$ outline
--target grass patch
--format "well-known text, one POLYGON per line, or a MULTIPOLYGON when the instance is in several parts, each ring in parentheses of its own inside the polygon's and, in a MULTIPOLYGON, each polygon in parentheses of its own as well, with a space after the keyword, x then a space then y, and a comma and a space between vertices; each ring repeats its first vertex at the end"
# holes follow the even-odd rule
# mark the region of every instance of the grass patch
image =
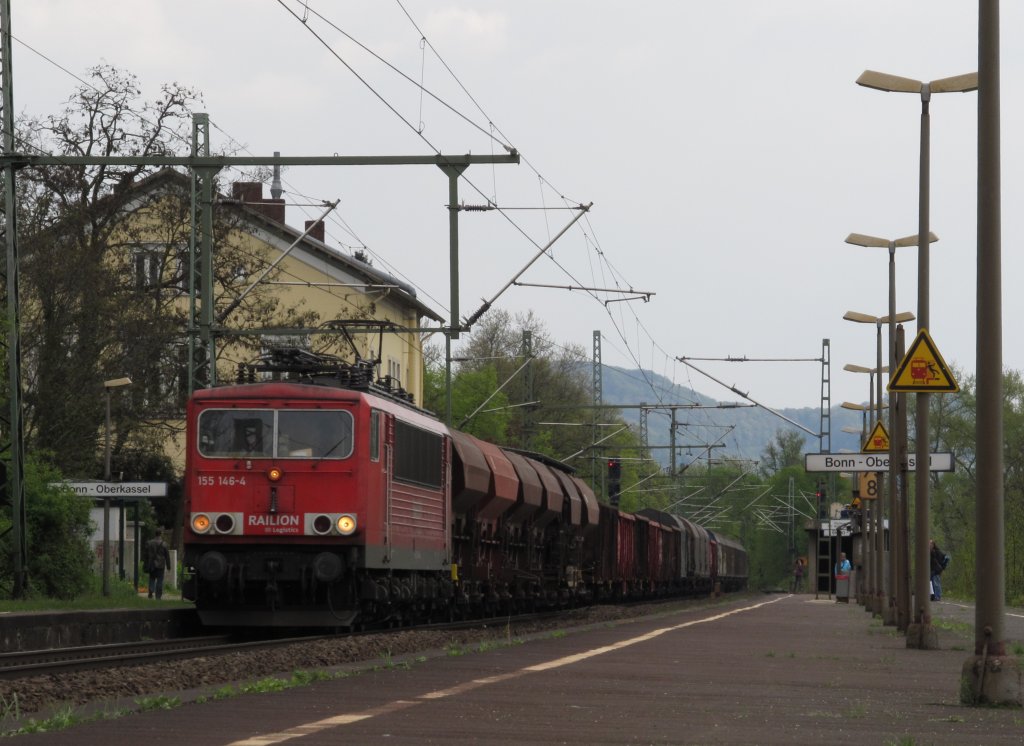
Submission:
POLYGON ((103 596, 100 578, 93 578, 88 588, 84 589, 81 595, 71 600, 63 600, 46 597, 33 597, 25 599, 0 599, 0 612, 67 611, 115 609, 127 608, 131 609, 176 607, 185 608, 191 607, 192 603, 166 597, 159 601, 140 596, 130 582, 111 577, 109 596, 103 596))
POLYGON ((973 637, 974 630, 973 625, 968 623, 946 619, 932 619, 932 626, 952 632, 965 637, 973 637))
POLYGON ((227 685, 216 689, 210 697, 215 701, 222 700, 236 696, 238 692, 233 685, 227 685))
POLYGON ((244 694, 282 691, 290 687, 288 681, 273 677, 269 677, 258 681, 242 683, 239 687, 239 692, 244 694))
POLYGON ((854 718, 862 718, 867 716, 867 709, 865 705, 859 703, 850 707, 844 714, 845 717, 854 718))
POLYGON ((51 732, 65 729, 73 725, 95 719, 99 717, 87 718, 76 716, 71 705, 66 705, 49 717, 41 720, 31 719, 18 729, 4 733, 4 735, 21 735, 31 733, 38 733, 51 732))
POLYGON ((134 700, 142 712, 154 710, 170 710, 181 706, 181 700, 177 697, 170 697, 162 696, 147 697, 134 700))

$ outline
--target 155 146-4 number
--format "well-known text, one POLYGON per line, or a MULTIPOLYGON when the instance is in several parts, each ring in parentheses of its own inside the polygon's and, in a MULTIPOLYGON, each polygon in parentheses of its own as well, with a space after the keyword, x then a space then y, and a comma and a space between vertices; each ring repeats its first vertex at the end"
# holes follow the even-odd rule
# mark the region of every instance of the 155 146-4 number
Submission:
POLYGON ((230 487, 246 485, 246 477, 241 475, 198 475, 198 482, 199 486, 223 486, 230 487))

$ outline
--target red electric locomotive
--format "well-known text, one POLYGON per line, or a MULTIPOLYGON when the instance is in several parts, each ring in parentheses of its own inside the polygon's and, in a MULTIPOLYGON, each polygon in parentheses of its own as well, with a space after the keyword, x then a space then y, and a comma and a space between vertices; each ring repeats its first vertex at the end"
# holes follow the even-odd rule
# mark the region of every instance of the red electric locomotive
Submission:
MULTIPOLYGON (((195 391, 187 409, 185 598, 195 601, 203 623, 214 625, 349 627, 386 621, 415 622, 456 616, 487 615, 613 599, 710 590, 713 578, 698 576, 721 564, 705 552, 702 565, 694 537, 701 528, 670 514, 635 516, 599 504, 591 489, 564 465, 542 456, 504 449, 450 429, 384 382, 374 382, 370 363, 350 365, 296 351, 278 351, 247 371, 248 383, 195 391), (288 372, 288 380, 254 382, 256 371, 288 372)), ((744 550, 732 541, 730 558, 744 550)))
POLYGON ((450 439, 445 427, 433 418, 392 398, 352 389, 286 382, 267 382, 199 390, 192 396, 187 414, 185 563, 195 571, 186 588, 186 597, 195 599, 204 622, 212 624, 351 626, 363 609, 387 593, 377 587, 379 575, 396 586, 395 592, 439 599, 451 594, 449 528, 450 439), (402 569, 397 578, 390 568, 402 569))

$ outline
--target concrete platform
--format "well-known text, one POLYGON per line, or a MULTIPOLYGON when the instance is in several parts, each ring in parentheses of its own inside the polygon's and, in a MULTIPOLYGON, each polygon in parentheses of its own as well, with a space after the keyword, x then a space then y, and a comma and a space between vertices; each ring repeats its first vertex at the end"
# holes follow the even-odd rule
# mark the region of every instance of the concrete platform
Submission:
MULTIPOLYGON (((809 596, 759 595, 634 621, 546 635, 524 644, 463 654, 412 658, 406 668, 398 658, 356 675, 277 693, 240 696, 79 726, 68 732, 30 736, 28 743, 110 744, 119 743, 262 746, 279 743, 313 746, 342 743, 627 744, 1019 744, 1024 736, 1024 710, 965 707, 959 704, 960 671, 973 647, 973 634, 962 620, 973 612, 953 604, 935 604, 940 650, 907 650, 904 638, 857 606, 809 596)), ((1007 627, 1019 638, 1024 615, 1007 627)))
POLYGON ((13 612, 0 614, 0 654, 14 652, 126 642, 135 642, 147 639, 165 639, 196 633, 201 627, 194 608, 161 608, 155 605, 153 609, 120 609, 35 612, 13 612))

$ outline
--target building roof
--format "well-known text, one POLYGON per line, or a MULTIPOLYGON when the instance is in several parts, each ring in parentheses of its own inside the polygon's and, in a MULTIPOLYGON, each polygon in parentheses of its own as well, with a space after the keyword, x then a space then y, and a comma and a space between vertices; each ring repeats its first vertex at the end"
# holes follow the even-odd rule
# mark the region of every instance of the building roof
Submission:
MULTIPOLYGON (((323 226, 313 228, 298 244, 306 251, 338 267, 348 273, 366 280, 367 285, 390 286, 398 300, 414 308, 420 316, 441 323, 445 319, 418 299, 416 291, 410 284, 376 268, 357 256, 350 255, 328 245, 323 239, 323 226)), ((290 245, 305 232, 284 222, 284 199, 262 198, 262 184, 245 182, 234 185, 233 196, 216 195, 217 204, 235 207, 247 222, 279 237, 290 245)), ((136 191, 154 191, 163 187, 186 188, 190 185, 188 176, 172 168, 165 168, 134 185, 136 191)))

